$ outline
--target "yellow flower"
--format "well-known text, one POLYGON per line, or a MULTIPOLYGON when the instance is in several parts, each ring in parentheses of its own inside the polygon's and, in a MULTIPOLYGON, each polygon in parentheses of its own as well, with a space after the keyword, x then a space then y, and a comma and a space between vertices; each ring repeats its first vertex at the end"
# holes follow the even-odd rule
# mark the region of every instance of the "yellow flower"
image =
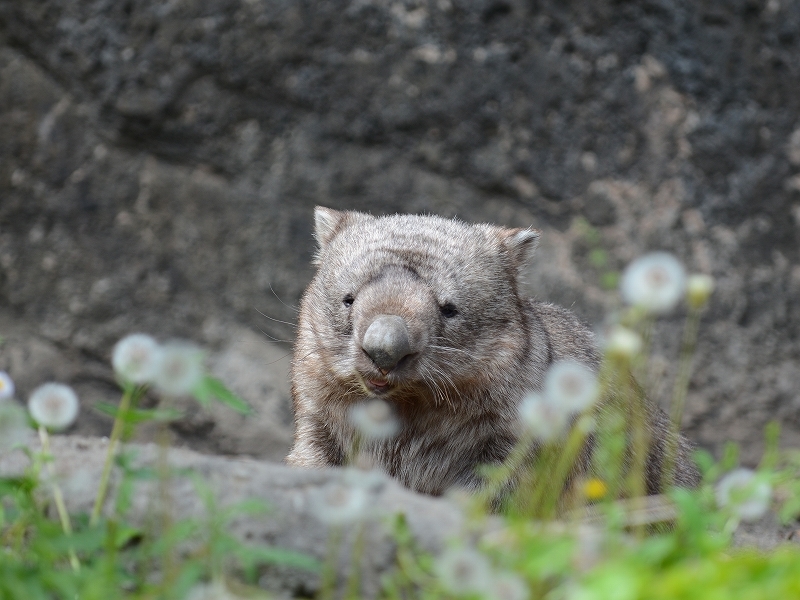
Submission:
POLYGON ((600 500, 607 494, 607 485, 601 479, 595 478, 591 478, 585 482, 583 491, 587 499, 592 500, 600 500))

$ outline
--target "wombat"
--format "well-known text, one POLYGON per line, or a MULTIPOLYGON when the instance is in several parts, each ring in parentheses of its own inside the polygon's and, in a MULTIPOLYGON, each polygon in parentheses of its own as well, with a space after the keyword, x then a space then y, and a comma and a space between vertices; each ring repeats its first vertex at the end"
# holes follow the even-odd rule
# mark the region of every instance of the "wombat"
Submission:
MULTIPOLYGON (((437 495, 452 487, 479 490, 482 482, 477 466, 502 462, 518 440, 518 405, 528 390, 541 390, 546 369, 557 360, 571 358, 596 371, 600 362, 591 331, 566 309, 524 297, 520 292, 520 277, 538 243, 539 231, 470 224, 433 216, 399 215, 380 217, 316 207, 315 234, 319 247, 314 262, 319 267, 301 302, 291 376, 295 423, 294 445, 286 460, 289 465, 316 467, 343 465, 357 435, 348 417, 350 407, 370 397, 381 397, 393 407, 401 427, 392 439, 370 442, 361 448, 376 465, 414 491, 437 495)), ((648 493, 658 493, 669 421, 661 410, 650 406, 651 449, 646 470, 648 493)), ((690 458, 691 444, 681 435, 677 441, 675 484, 695 486, 700 476, 690 458)))

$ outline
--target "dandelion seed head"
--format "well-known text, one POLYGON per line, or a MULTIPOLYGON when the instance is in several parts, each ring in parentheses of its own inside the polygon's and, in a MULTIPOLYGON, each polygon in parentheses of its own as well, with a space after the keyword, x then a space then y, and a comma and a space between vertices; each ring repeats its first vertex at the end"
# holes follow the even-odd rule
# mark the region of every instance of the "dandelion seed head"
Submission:
POLYGON ((711 276, 703 274, 693 274, 687 278, 687 299, 689 303, 693 308, 698 309, 706 305, 714 289, 714 280, 711 276))
POLYGON ((684 267, 673 255, 665 252, 653 252, 645 255, 633 261, 624 271, 621 281, 621 291, 623 298, 628 304, 641 307, 651 313, 660 314, 668 312, 675 307, 683 295, 686 284, 686 276, 684 267))
POLYGON ((599 397, 599 386, 596 375, 587 367, 573 360, 562 360, 553 364, 545 375, 544 388, 544 395, 548 402, 560 407, 569 413, 578 413, 583 412, 592 406, 599 397))
POLYGON ((5 403, 0 406, 0 453, 12 450, 17 446, 24 443, 27 439, 28 435, 28 428, 27 419, 24 410, 14 403, 5 403))
POLYGON ((331 482, 313 492, 310 497, 312 511, 319 520, 330 525, 339 526, 358 521, 364 517, 368 504, 368 492, 366 488, 359 485, 347 485, 343 482, 331 482))
POLYGON ((35 389, 29 398, 28 407, 31 417, 40 425, 53 430, 63 430, 70 426, 76 419, 79 411, 79 403, 78 398, 73 389, 66 385, 55 383, 47 383, 35 389))
POLYGON ((122 339, 115 345, 112 356, 112 365, 117 375, 126 381, 136 384, 152 383, 158 373, 161 360, 161 347, 155 339, 145 334, 131 334, 122 339))
POLYGON ((511 572, 504 572, 494 576, 491 580, 485 594, 487 598, 494 600, 527 600, 530 596, 530 591, 528 586, 523 579, 511 572))
POLYGON ((390 405, 381 399, 371 399, 354 405, 350 410, 349 416, 352 423, 365 438, 371 440, 380 440, 389 439, 395 436, 399 430, 399 423, 390 405))
POLYGON ((0 371, 0 401, 11 399, 14 397, 15 390, 15 386, 13 381, 9 375, 5 371, 0 371))
POLYGON ((717 484, 715 493, 718 506, 727 508, 744 521, 754 521, 762 517, 769 509, 772 493, 772 489, 769 483, 758 478, 755 472, 749 469, 740 468, 727 473, 717 484))
POLYGON ((155 385, 162 393, 173 396, 189 395, 199 384, 203 376, 203 365, 204 353, 194 345, 184 342, 171 342, 164 345, 161 354, 161 359, 155 381, 155 385))
POLYGON ((519 420, 524 429, 538 440, 546 443, 554 441, 563 436, 568 425, 569 413, 564 408, 549 401, 540 394, 533 392, 525 396, 519 406, 519 420))
POLYGON ((437 559, 435 563, 435 570, 443 587, 449 592, 459 595, 470 593, 482 592, 489 588, 492 577, 491 567, 486 557, 474 549, 468 548, 452 548, 443 552, 437 559))

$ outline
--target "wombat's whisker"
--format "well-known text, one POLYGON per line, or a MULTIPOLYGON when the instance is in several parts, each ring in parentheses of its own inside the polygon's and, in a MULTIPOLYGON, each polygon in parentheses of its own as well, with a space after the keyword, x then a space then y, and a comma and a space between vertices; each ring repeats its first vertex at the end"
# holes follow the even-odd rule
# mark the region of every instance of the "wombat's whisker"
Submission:
POLYGON ((289 322, 274 318, 267 315, 261 311, 257 309, 255 309, 260 315, 273 321, 288 325, 293 327, 297 327, 298 326, 294 323, 289 322))
POLYGON ((450 374, 444 371, 439 372, 440 377, 440 381, 442 384, 447 402, 451 407, 455 409, 455 402, 451 398, 450 394, 448 393, 448 389, 457 390, 455 383, 452 378, 452 374, 450 374))
POLYGON ((428 346, 429 349, 443 351, 447 352, 448 351, 459 352, 465 355, 470 358, 475 358, 475 355, 465 350, 453 347, 433 345, 432 344, 428 346))
POLYGON ((345 387, 344 391, 343 396, 357 395, 361 388, 359 384, 354 383, 350 383, 345 387))
POLYGON ((425 379, 433 389, 437 403, 440 399, 444 403, 448 402, 440 385, 435 376, 435 375, 429 367, 424 367, 423 372, 425 376, 425 379))
POLYGON ((271 282, 269 285, 271 291, 278 301, 285 306, 295 312, 299 312, 299 308, 290 305, 285 303, 277 294, 272 287, 271 282))
POLYGON ((441 381, 437 379, 436 375, 427 365, 420 365, 420 371, 423 376, 423 380, 431 386, 433 386, 434 397, 437 405, 438 405, 440 399, 442 404, 447 404, 451 409, 455 409, 455 406, 450 397, 446 392, 444 388, 440 385, 441 381))
POLYGON ((269 366, 278 362, 291 355, 293 353, 289 352, 279 358, 273 361, 267 363, 266 362, 264 366, 269 366))
POLYGON ((419 364, 418 368, 420 376, 423 382, 433 394, 434 402, 437 406, 439 403, 439 397, 433 381, 427 368, 424 364, 419 364))
POLYGON ((434 343, 429 345, 430 348, 439 349, 451 350, 462 353, 471 358, 479 355, 479 353, 474 352, 475 348, 466 349, 466 348, 453 345, 450 340, 441 336, 435 336, 430 339, 434 343), (443 345, 436 345, 437 342, 445 344, 443 345))
POLYGON ((437 335, 431 337, 431 341, 446 344, 446 347, 459 348, 464 348, 461 346, 455 346, 452 340, 446 337, 437 335))
POLYGON ((283 343, 292 343, 292 341, 288 340, 284 340, 276 338, 267 333, 262 329, 258 327, 259 331, 265 336, 276 342, 283 343))
MULTIPOLYGON (((295 357, 296 361, 302 361, 310 356, 316 352, 316 350, 312 350, 310 351, 304 355, 299 357, 295 357)), ((287 356, 288 356, 292 353, 291 352, 287 354, 274 361, 266 364, 270 365, 281 360, 287 356)))

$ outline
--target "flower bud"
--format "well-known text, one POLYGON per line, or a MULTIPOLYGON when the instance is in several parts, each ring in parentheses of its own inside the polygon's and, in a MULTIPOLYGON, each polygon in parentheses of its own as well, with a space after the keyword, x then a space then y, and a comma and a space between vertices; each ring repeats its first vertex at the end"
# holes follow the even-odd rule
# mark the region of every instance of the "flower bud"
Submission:
POLYGON ((687 281, 687 299, 690 306, 695 309, 700 309, 706 305, 714 288, 714 280, 711 276, 703 274, 692 274, 687 281))
POLYGON ((640 335, 634 331, 621 325, 614 325, 609 332, 606 343, 606 352, 611 356, 619 359, 630 360, 634 357, 641 351, 643 343, 640 335))

